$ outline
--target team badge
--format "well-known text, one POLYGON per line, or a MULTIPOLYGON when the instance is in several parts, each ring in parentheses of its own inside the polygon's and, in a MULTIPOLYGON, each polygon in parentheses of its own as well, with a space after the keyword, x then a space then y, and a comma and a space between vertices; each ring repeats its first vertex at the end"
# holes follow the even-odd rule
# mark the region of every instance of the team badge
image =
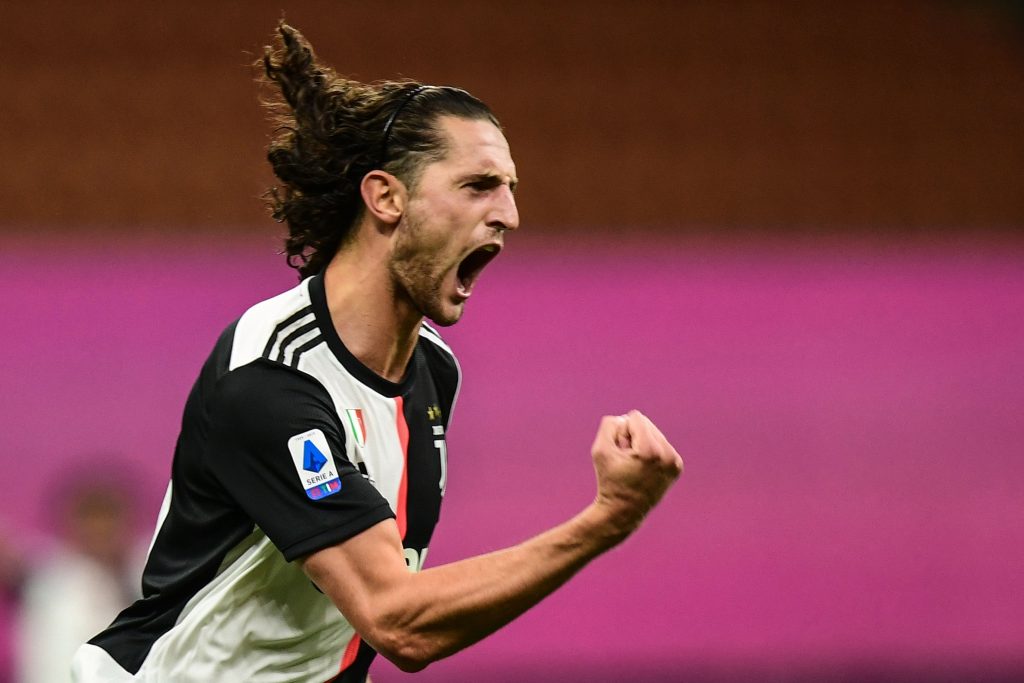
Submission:
POLYGON ((337 471, 336 465, 325 435, 320 429, 315 429, 290 437, 288 447, 301 482, 307 496, 314 501, 341 491, 341 481, 337 471))
POLYGON ((350 432, 357 446, 361 448, 366 447, 367 436, 366 427, 362 409, 345 409, 346 418, 350 432))

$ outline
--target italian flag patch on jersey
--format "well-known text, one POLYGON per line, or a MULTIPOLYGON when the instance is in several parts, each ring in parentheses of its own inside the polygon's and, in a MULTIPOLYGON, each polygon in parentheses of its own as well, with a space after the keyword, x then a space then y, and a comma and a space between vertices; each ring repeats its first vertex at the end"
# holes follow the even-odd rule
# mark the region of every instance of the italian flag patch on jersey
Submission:
POLYGON ((345 409, 346 417, 348 424, 350 433, 352 434, 356 444, 360 447, 365 447, 367 435, 362 409, 345 409))

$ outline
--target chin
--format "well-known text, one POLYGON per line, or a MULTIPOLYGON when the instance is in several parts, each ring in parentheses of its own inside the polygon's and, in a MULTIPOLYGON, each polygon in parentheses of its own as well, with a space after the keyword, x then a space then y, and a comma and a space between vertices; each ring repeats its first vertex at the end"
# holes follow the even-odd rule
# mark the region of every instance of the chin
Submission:
POLYGON ((465 308, 461 305, 431 307, 433 308, 424 312, 424 316, 433 322, 436 326, 443 327, 452 326, 460 320, 465 308))
POLYGON ((436 326, 441 327, 448 327, 453 325, 459 321, 461 317, 461 311, 454 315, 429 315, 425 316, 436 326))

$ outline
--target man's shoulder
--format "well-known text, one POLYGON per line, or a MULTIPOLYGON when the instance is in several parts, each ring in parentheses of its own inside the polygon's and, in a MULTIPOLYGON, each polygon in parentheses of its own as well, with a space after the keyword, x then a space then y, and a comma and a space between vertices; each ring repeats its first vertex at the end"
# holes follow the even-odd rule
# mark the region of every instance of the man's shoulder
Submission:
POLYGON ((291 289, 255 304, 246 310, 234 325, 232 350, 229 368, 234 369, 261 357, 273 358, 282 354, 287 343, 294 342, 302 333, 316 328, 316 320, 309 290, 310 279, 306 279, 291 289))
POLYGON ((302 416, 315 413, 332 414, 333 402, 328 391, 317 377, 282 363, 260 357, 227 372, 219 380, 211 398, 210 409, 219 416, 233 416, 237 420, 258 424, 263 420, 275 422, 292 415, 302 416))
POLYGON ((326 392, 321 381, 308 373, 277 361, 263 357, 258 357, 225 373, 218 381, 218 391, 221 395, 242 400, 251 400, 265 394, 274 394, 281 391, 300 392, 326 392))

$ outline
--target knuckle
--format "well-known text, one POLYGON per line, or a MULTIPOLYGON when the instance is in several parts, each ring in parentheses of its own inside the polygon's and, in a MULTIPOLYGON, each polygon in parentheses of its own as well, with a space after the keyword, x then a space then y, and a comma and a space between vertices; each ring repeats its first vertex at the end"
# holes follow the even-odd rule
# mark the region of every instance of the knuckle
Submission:
POLYGON ((659 459, 657 454, 651 450, 645 449, 637 453, 639 459, 644 462, 647 463, 655 462, 659 459))

